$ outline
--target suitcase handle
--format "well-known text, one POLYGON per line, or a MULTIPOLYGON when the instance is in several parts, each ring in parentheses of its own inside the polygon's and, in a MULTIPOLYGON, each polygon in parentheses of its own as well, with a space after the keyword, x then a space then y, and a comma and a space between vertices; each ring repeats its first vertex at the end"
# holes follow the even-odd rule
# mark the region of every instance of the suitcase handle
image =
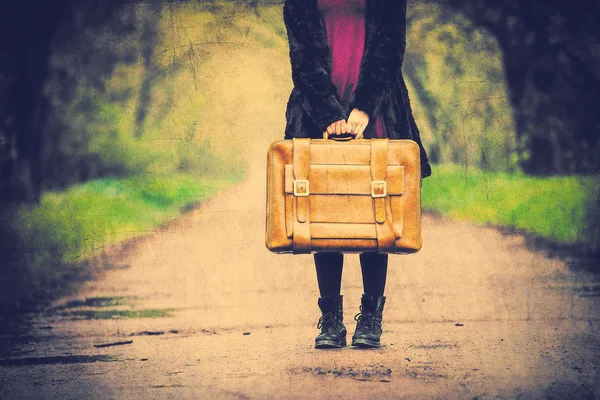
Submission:
POLYGON ((331 139, 337 141, 347 141, 351 140, 355 138, 355 135, 350 133, 343 133, 345 134, 337 135, 328 135, 328 139, 331 139))

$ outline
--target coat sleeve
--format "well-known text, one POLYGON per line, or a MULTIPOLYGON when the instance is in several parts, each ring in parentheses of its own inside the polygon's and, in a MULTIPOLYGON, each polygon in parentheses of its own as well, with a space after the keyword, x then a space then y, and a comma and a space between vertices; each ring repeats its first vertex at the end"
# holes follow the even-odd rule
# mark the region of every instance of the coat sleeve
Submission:
POLYGON ((300 92, 302 99, 302 107, 322 132, 333 122, 347 118, 345 111, 340 102, 336 88, 331 79, 330 55, 326 37, 320 16, 317 10, 311 10, 308 0, 286 0, 283 9, 283 16, 288 35, 293 84, 300 92))
POLYGON ((365 43, 365 52, 362 63, 358 83, 350 101, 350 109, 357 108, 365 112, 372 118, 377 116, 381 108, 383 100, 393 89, 395 83, 401 73, 406 45, 406 0, 384 0, 380 9, 369 11, 377 13, 378 22, 368 43, 365 43))

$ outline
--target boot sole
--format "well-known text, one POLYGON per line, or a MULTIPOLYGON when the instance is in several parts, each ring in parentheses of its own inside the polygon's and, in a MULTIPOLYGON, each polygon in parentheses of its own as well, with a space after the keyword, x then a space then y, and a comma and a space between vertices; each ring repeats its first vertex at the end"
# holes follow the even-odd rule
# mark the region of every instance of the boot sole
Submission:
POLYGON ((326 340, 320 341, 315 343, 315 348, 317 349, 338 348, 344 347, 348 344, 344 338, 341 342, 326 340))
POLYGON ((362 348, 376 348, 380 347, 380 342, 376 341, 373 341, 365 339, 354 339, 352 342, 352 346, 362 348))

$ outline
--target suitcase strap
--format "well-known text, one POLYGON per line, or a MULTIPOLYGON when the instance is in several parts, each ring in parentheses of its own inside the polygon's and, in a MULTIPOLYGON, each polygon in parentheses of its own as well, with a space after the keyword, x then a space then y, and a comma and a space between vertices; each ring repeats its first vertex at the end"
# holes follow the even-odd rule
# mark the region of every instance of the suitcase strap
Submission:
POLYGON ((378 250, 381 252, 387 249, 392 249, 395 245, 395 234, 393 228, 391 212, 387 194, 387 187, 386 182, 388 159, 388 138, 384 139, 371 139, 370 169, 371 175, 371 195, 373 199, 373 206, 377 236, 378 250))
POLYGON ((310 235, 309 202, 309 197, 310 191, 308 179, 310 163, 310 138, 293 138, 293 152, 292 156, 293 160, 294 188, 294 192, 296 216, 294 220, 293 237, 293 251, 295 254, 306 253, 311 253, 311 248, 310 243, 311 239, 310 235))

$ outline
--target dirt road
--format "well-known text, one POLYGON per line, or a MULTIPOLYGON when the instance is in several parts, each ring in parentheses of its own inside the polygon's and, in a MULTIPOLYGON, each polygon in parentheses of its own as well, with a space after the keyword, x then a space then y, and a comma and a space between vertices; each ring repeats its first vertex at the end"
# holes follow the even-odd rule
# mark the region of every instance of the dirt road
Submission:
MULTIPOLYGON (((600 283, 591 276, 570 271, 561 261, 527 250, 521 237, 504 235, 497 230, 428 216, 424 217, 424 248, 416 255, 391 257, 382 348, 374 350, 314 350, 313 344, 318 316, 316 283, 311 256, 271 255, 264 247, 264 166, 267 143, 281 136, 286 95, 290 86, 284 59, 258 59, 239 49, 235 63, 224 54, 214 59, 215 65, 226 65, 211 85, 220 93, 211 111, 213 127, 240 133, 234 142, 247 148, 250 161, 248 179, 216 196, 177 221, 137 242, 133 249, 112 260, 112 269, 84 285, 75 296, 62 299, 45 313, 33 317, 28 327, 5 334, 0 367, 0 399, 33 398, 204 398, 217 399, 274 398, 349 399, 353 398, 528 399, 600 399, 600 283), (239 113, 231 115, 232 104, 239 113)), ((348 256, 343 279, 346 324, 352 334, 362 289, 357 256, 348 256)))

